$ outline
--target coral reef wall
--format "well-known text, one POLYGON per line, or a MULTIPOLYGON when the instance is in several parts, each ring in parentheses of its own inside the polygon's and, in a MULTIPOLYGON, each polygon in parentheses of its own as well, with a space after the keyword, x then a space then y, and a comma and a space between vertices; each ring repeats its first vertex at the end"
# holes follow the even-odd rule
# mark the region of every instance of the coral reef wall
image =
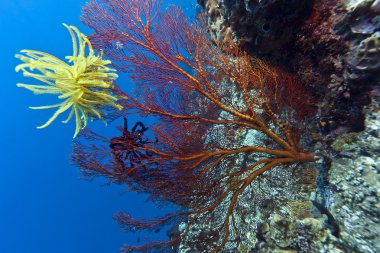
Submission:
POLYGON ((296 31, 300 29, 300 26, 309 14, 312 4, 312 0, 266 0, 262 1, 258 0, 212 0, 206 1, 202 0, 198 0, 199 4, 206 8, 211 38, 217 41, 222 41, 228 38, 233 38, 244 48, 260 53, 270 53, 281 48, 285 44, 290 42, 296 31))
MULTIPOLYGON (((236 249, 240 252, 330 252, 362 252, 369 253, 380 252, 380 232, 378 227, 380 214, 379 197, 380 182, 379 178, 380 162, 380 85, 380 0, 353 0, 349 1, 329 0, 312 1, 254 0, 197 0, 206 12, 210 36, 215 41, 221 42, 231 39, 250 54, 266 59, 272 64, 281 66, 296 75, 315 95, 318 111, 314 122, 310 122, 310 142, 305 144, 313 146, 318 158, 314 168, 317 175, 316 183, 307 189, 301 189, 302 183, 283 172, 275 171, 267 173, 259 188, 268 194, 260 195, 255 190, 256 185, 252 185, 252 191, 238 201, 242 212, 235 217, 243 222, 238 231, 247 236, 237 245, 231 240, 226 251, 236 249)), ((196 231, 203 227, 212 228, 214 222, 220 222, 217 217, 208 217, 208 223, 182 224, 191 227, 196 231)), ((194 252, 186 245, 191 239, 191 232, 181 243, 179 252, 194 252)), ((257 139, 249 133, 241 133, 241 142, 257 139)), ((201 248, 196 252, 203 252, 201 248)))
POLYGON ((380 179, 380 110, 380 94, 377 94, 370 105, 365 108, 365 130, 358 133, 347 133, 340 136, 333 142, 332 148, 335 153, 329 171, 329 180, 332 190, 331 201, 331 212, 340 225, 341 231, 340 236, 343 243, 350 252, 359 252, 372 253, 380 251, 380 229, 379 225, 380 219, 380 189, 379 185, 380 179))

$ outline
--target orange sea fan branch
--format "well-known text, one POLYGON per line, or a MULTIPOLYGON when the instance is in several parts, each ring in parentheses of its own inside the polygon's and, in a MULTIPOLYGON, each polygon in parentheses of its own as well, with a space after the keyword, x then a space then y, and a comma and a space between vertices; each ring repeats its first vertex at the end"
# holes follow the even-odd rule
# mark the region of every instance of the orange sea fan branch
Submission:
MULTIPOLYGON (((307 92, 292 75, 259 59, 249 56, 228 40, 216 46, 208 38, 207 31, 202 25, 202 16, 196 24, 188 22, 180 9, 172 7, 164 11, 160 9, 161 2, 157 0, 93 0, 84 9, 83 21, 96 31, 90 38, 96 48, 104 50, 105 55, 113 61, 120 72, 127 72, 138 88, 132 93, 127 91, 123 105, 126 113, 137 113, 143 116, 154 116, 160 121, 150 129, 157 142, 142 136, 148 128, 137 130, 122 129, 122 135, 111 139, 97 138, 108 145, 102 148, 86 147, 78 143, 73 157, 84 171, 100 173, 114 181, 128 185, 129 189, 150 194, 153 200, 168 201, 185 209, 189 222, 217 210, 224 210, 223 224, 219 227, 220 235, 217 244, 212 250, 216 252, 221 251, 229 239, 232 229, 236 229, 235 211, 239 197, 245 194, 256 179, 275 167, 282 168, 314 161, 314 153, 303 150, 300 138, 304 121, 311 113, 307 92), (108 153, 108 157, 98 155, 108 153)), ((117 219, 128 228, 150 228, 161 225, 172 219, 154 221, 136 222, 129 219, 117 219)), ((137 251, 147 251, 148 246, 128 248, 137 251)), ((158 243, 149 246, 160 247, 168 244, 158 243)), ((182 234, 183 238, 189 232, 185 230, 182 234)), ((179 236, 174 241, 178 242, 179 236)))

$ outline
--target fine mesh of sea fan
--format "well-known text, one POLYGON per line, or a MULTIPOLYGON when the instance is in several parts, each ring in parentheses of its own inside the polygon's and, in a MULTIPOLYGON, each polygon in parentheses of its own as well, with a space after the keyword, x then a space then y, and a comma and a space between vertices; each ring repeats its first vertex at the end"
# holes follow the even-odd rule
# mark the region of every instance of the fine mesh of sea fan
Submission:
POLYGON ((74 139, 80 131, 86 127, 88 119, 97 118, 104 121, 103 118, 106 114, 104 110, 107 107, 113 107, 121 111, 122 106, 117 103, 118 98, 115 94, 113 82, 118 76, 113 68, 107 67, 112 61, 102 59, 102 55, 96 56, 89 40, 76 27, 63 24, 68 30, 72 38, 73 48, 73 56, 66 56, 68 63, 59 59, 52 55, 43 52, 31 50, 22 50, 20 54, 16 54, 16 58, 20 59, 23 63, 18 65, 15 70, 17 71, 21 70, 25 76, 34 78, 44 83, 44 85, 21 84, 17 84, 18 87, 22 87, 32 91, 35 94, 52 94, 65 101, 52 105, 33 107, 29 107, 32 109, 41 109, 58 108, 51 118, 44 124, 37 128, 44 128, 48 126, 61 114, 71 108, 71 110, 66 120, 61 122, 68 123, 75 113, 76 125, 74 139))

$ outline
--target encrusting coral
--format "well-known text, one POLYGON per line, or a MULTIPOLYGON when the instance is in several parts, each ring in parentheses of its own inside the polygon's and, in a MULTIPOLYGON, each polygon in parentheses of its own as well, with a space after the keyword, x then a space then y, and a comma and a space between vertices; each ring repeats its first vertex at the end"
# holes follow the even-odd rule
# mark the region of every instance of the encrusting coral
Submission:
POLYGON ((51 118, 44 124, 37 128, 44 128, 48 126, 61 114, 71 108, 69 115, 63 123, 67 123, 75 113, 76 125, 74 139, 81 129, 85 129, 89 117, 93 118, 95 117, 102 120, 105 113, 103 109, 107 107, 113 107, 121 110, 122 106, 116 103, 117 98, 113 92, 113 82, 118 76, 113 68, 107 67, 112 61, 102 59, 102 55, 96 56, 89 40, 76 27, 63 24, 68 30, 72 38, 73 48, 73 55, 65 57, 71 65, 63 61, 50 54, 33 50, 22 50, 20 54, 16 54, 16 58, 20 59, 23 63, 18 65, 15 70, 22 71, 24 76, 32 77, 46 84, 47 85, 17 84, 18 87, 22 87, 32 91, 35 94, 50 94, 57 95, 59 99, 65 100, 60 103, 52 105, 33 107, 29 107, 32 109, 43 109, 58 108, 51 118))

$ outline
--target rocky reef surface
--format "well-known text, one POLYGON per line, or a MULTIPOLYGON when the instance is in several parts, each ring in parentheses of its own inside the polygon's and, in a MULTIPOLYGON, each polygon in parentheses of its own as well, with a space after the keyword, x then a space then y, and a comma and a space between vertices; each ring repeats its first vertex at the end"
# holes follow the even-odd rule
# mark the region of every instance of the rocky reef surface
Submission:
POLYGON ((331 190, 331 195, 329 200, 331 213, 337 221, 340 227, 340 235, 341 241, 350 252, 356 252, 371 253, 380 252, 380 178, 380 98, 378 94, 372 98, 372 103, 364 108, 365 116, 365 127, 364 131, 357 133, 348 133, 341 135, 335 140, 331 146, 333 151, 336 152, 329 168, 329 182, 331 190))
POLYGON ((288 43, 299 29, 301 25, 308 15, 312 6, 312 0, 267 0, 263 1, 259 0, 199 0, 198 3, 205 7, 208 17, 209 31, 212 38, 217 41, 222 41, 231 38, 235 39, 240 46, 263 53, 270 53, 281 48, 284 44, 288 43))

